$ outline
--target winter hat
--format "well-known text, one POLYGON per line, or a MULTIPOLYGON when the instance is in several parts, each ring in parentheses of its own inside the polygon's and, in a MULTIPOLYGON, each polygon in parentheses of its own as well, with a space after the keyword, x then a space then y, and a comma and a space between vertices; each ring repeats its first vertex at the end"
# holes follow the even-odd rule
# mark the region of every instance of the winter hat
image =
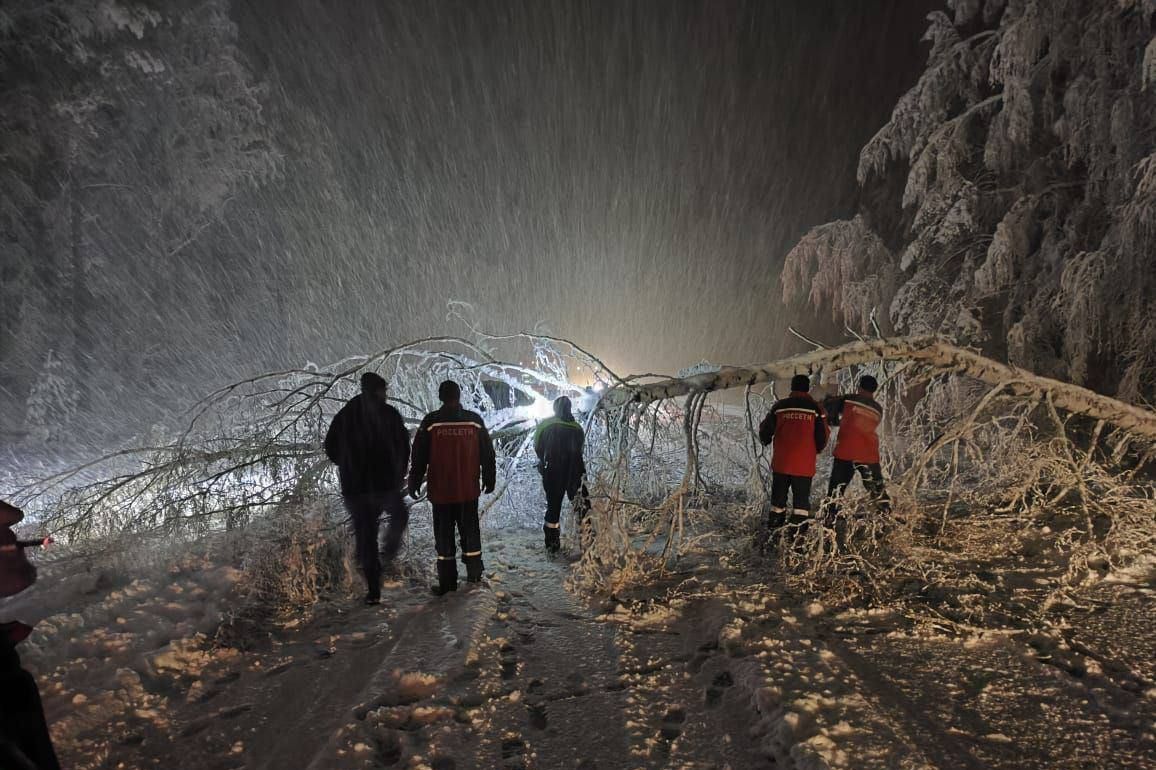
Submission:
POLYGON ((871 375, 864 375, 859 380, 859 387, 869 393, 875 393, 878 387, 878 383, 875 377, 871 375))
POLYGON ((375 393, 380 390, 387 388, 387 381, 375 372, 366 372, 361 375, 360 381, 361 391, 369 393, 375 393))
POLYGON ((455 382, 451 380, 446 380, 439 385, 438 392, 439 400, 443 403, 451 403, 460 401, 461 393, 460 386, 455 382))
POLYGON ((797 374, 792 377, 790 386, 791 391, 800 392, 809 392, 810 388, 810 381, 808 376, 803 374, 797 374))
POLYGON ((573 421, 571 400, 567 396, 562 396, 553 401, 553 408, 555 416, 568 421, 573 421))
POLYGON ((0 499, 0 526, 9 527, 19 523, 24 517, 23 512, 18 508, 0 499))

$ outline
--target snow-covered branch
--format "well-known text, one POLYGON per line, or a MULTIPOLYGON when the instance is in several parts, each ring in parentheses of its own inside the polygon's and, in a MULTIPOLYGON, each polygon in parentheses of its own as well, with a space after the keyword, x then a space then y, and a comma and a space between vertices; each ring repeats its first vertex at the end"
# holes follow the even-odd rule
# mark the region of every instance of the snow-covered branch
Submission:
POLYGON ((1062 410, 1104 421, 1150 442, 1156 442, 1156 413, 1094 392, 1085 388, 1034 374, 957 346, 947 339, 939 336, 858 340, 839 347, 816 350, 781 360, 750 367, 725 367, 720 370, 633 387, 615 387, 606 392, 601 403, 604 410, 632 403, 645 404, 660 400, 679 398, 695 392, 709 392, 786 379, 797 373, 841 369, 874 361, 914 362, 939 372, 961 374, 993 386, 1006 385, 1007 390, 1018 395, 1046 395, 1062 410))

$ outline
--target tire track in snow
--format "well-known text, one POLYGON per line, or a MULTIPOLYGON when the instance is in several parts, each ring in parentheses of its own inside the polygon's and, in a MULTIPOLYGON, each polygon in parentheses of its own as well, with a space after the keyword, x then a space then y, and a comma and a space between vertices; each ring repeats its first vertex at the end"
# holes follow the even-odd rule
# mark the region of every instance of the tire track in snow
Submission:
POLYGON ((927 718, 925 712, 893 686, 888 683, 872 663, 824 630, 815 632, 825 647, 833 652, 864 686, 865 696, 891 711, 902 715, 903 728, 933 763, 944 770, 986 770, 989 766, 974 755, 970 747, 927 718))
MULTIPOLYGON (((392 643, 371 670, 363 671, 363 685, 347 700, 338 725, 320 749, 306 754, 312 760, 304 766, 309 770, 337 770, 341 768, 390 766, 402 758, 403 748, 391 739, 392 734, 369 722, 373 712, 417 704, 444 691, 448 683, 458 677, 477 654, 484 620, 493 614, 497 602, 492 591, 479 587, 439 599, 432 599, 408 612, 392 643)), ((429 710, 430 719, 440 719, 446 711, 429 710)))

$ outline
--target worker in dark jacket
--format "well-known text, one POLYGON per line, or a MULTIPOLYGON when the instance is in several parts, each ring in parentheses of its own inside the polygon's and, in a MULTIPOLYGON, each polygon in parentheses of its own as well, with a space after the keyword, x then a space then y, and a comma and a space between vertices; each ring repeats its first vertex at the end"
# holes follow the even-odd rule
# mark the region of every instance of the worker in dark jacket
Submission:
POLYGON ((764 447, 773 443, 772 466, 771 512, 768 524, 773 532, 787 523, 787 497, 790 490, 793 508, 791 524, 803 524, 810 516, 810 496, 817 455, 827 444, 829 433, 823 409, 810 395, 810 379, 805 375, 795 375, 791 381, 791 391, 788 397, 777 401, 760 425, 759 438, 764 447))
POLYGON ((834 458, 828 490, 827 513, 833 516, 837 509, 837 499, 841 497, 857 469, 874 504, 886 512, 890 507, 880 462, 878 430, 883 414, 883 407, 873 398, 878 386, 876 377, 865 375, 859 379, 857 393, 850 395, 829 398, 824 401, 831 424, 839 427, 833 454, 834 458))
POLYGON ((457 588, 458 574, 455 551, 455 528, 459 537, 468 581, 476 583, 481 581, 483 570, 478 503, 482 488, 488 494, 493 492, 496 480, 496 461, 494 449, 483 419, 476 413, 463 409, 460 403, 460 388, 454 381, 443 381, 439 387, 438 395, 443 407, 424 418, 414 438, 409 483, 410 496, 417 497, 425 480, 433 511, 438 583, 433 593, 442 595, 457 588))
MULTIPOLYGON (((36 681, 29 672, 23 669, 15 646, 28 635, 31 628, 19 622, 0 622, 0 768, 31 768, 35 770, 59 770, 60 766, 50 738, 36 681)), ((19 541, 10 528, 23 519, 23 512, 0 499, 0 597, 12 596, 28 588, 36 580, 36 571, 25 557, 24 549, 50 541, 19 541)))
POLYGON ((547 503, 544 527, 545 546, 548 552, 557 553, 560 549, 560 519, 563 500, 567 496, 572 502, 576 498, 583 514, 587 503, 581 492, 585 468, 583 456, 585 432, 573 417, 571 400, 563 395, 553 402, 554 416, 540 423, 535 431, 534 442, 547 503))
POLYGON ((409 437, 401 413, 386 401, 387 382, 377 373, 367 372, 361 376, 361 393, 346 403, 334 418, 325 437, 324 448, 329 459, 337 465, 343 497, 353 525, 357 557, 367 584, 366 604, 379 604, 383 559, 388 566, 397 554, 409 518, 402 492, 410 451, 409 437), (379 556, 377 540, 382 512, 389 517, 379 556))

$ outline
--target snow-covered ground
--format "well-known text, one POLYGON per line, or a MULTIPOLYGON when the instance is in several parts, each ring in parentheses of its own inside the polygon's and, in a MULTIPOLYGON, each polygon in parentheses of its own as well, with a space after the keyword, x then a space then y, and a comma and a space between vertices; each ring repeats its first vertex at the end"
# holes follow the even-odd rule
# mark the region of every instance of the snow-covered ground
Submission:
POLYGON ((19 600, 45 616, 21 654, 41 683, 47 711, 64 765, 71 768, 680 768, 1156 768, 1156 645, 1152 564, 1121 574, 1094 575, 1064 602, 1046 601, 1057 574, 1045 558, 1005 552, 988 563, 944 562, 939 579, 914 587, 892 605, 869 609, 792 594, 758 557, 704 555, 622 596, 587 601, 564 589, 568 563, 544 557, 538 529, 507 527, 485 531, 488 584, 437 600, 428 594, 429 535, 418 525, 409 538, 406 575, 387 585, 382 607, 362 607, 353 593, 327 596, 308 614, 265 616, 242 611, 245 576, 222 547, 188 547, 180 559, 91 556, 46 565, 37 588, 19 600))

